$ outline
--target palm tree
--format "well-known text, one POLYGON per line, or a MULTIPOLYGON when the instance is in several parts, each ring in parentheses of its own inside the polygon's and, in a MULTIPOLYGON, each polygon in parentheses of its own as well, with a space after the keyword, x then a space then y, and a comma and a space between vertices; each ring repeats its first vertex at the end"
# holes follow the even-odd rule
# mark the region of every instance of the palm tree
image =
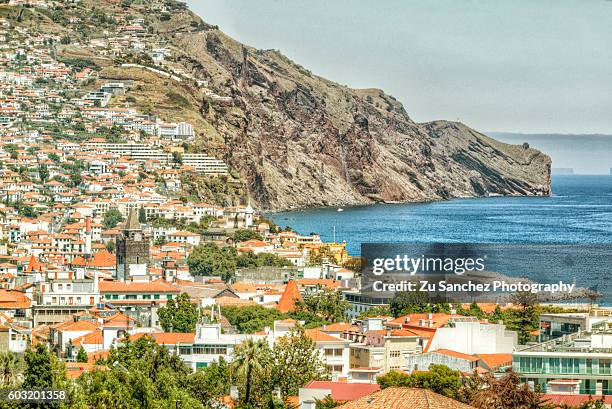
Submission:
POLYGON ((0 352, 0 384, 3 386, 13 386, 17 383, 18 379, 18 375, 22 372, 23 368, 23 361, 14 353, 6 351, 8 352, 0 352))
POLYGON ((252 382, 254 375, 263 370, 265 361, 269 351, 268 345, 264 340, 254 341, 251 337, 235 347, 232 364, 232 368, 237 374, 245 379, 245 395, 244 402, 247 406, 250 403, 252 382))

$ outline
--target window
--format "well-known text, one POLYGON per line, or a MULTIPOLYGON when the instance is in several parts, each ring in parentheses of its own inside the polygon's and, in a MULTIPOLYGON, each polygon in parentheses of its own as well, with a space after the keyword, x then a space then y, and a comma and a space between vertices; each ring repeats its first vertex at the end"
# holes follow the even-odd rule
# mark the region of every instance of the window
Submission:
POLYGON ((400 351, 396 350, 392 351, 390 351, 390 356, 391 358, 395 358, 400 357, 400 351))
POLYGON ((561 361, 561 369, 562 373, 571 374, 575 374, 579 373, 579 359, 577 358, 562 358, 561 361))
POLYGON ((611 373, 611 364, 612 360, 608 359, 600 359, 599 362, 599 374, 603 374, 608 375, 611 373))
POLYGON ((135 300, 137 299, 137 295, 133 294, 129 294, 125 296, 125 299, 128 300, 135 300))
POLYGON ((159 294, 155 294, 154 297, 155 300, 160 299, 160 295, 159 294))
POLYGON ((341 365, 328 365, 326 366, 328 371, 329 372, 333 374, 334 373, 341 373, 343 370, 343 366, 341 365))
POLYGON ((151 295, 149 294, 144 294, 143 297, 143 299, 151 299, 151 295))
POLYGON ((195 344, 193 347, 193 354, 208 355, 227 355, 227 345, 221 345, 199 344, 195 344))

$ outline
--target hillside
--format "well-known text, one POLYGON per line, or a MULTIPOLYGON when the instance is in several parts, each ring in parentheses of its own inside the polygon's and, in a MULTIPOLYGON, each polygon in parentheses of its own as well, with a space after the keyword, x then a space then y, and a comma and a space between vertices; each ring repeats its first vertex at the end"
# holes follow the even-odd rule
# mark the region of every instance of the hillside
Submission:
POLYGON ((252 200, 262 209, 275 210, 303 207, 364 204, 382 201, 427 201, 486 195, 548 195, 550 191, 550 157, 534 149, 501 143, 459 123, 443 121, 415 123, 398 100, 378 89, 352 89, 317 76, 274 50, 256 50, 231 39, 216 27, 202 21, 179 2, 171 0, 137 1, 87 0, 50 10, 28 9, 24 25, 38 18, 47 30, 56 30, 70 40, 57 45, 58 56, 94 61, 100 67, 99 80, 131 80, 135 83, 127 95, 112 104, 128 104, 166 118, 177 118, 194 124, 199 138, 189 149, 208 152, 225 160, 244 183, 252 200), (142 67, 124 67, 122 63, 137 63, 142 66, 153 66, 152 61, 131 50, 121 55, 102 55, 91 40, 110 37, 135 18, 145 21, 146 33, 141 34, 143 42, 167 48, 171 53, 160 69, 176 76, 180 81, 154 73, 142 67))

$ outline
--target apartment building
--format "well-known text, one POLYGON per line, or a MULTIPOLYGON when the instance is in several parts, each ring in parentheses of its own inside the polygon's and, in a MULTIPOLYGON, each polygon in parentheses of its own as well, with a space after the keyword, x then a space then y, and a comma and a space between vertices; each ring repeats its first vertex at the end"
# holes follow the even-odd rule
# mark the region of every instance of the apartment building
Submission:
POLYGON ((527 383, 533 388, 538 387, 546 393, 555 390, 555 384, 562 380, 573 380, 579 383, 576 389, 582 394, 605 395, 612 395, 612 330, 609 322, 595 328, 590 332, 579 332, 527 347, 513 353, 513 369, 520 374, 522 380, 527 383))

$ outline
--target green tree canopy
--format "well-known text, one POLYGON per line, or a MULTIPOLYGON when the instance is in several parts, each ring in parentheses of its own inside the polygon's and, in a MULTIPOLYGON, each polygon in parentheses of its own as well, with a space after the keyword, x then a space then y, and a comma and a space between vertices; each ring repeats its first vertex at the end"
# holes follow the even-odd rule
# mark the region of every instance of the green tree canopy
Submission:
POLYGON ((167 332, 181 332, 185 333, 194 332, 198 317, 197 306, 191 300, 187 293, 181 293, 176 299, 170 300, 169 299, 165 306, 160 308, 158 314, 162 328, 167 332))
POLYGON ((263 240, 263 238, 261 234, 254 230, 244 229, 240 229, 235 232, 232 237, 235 242, 241 242, 250 240, 255 239, 259 240, 263 240))
POLYGON ((77 354, 76 361, 79 362, 83 363, 88 362, 88 356, 83 346, 81 346, 77 354))
POLYGON ((120 211, 116 208, 110 208, 104 215, 103 220, 103 224, 106 229, 111 229, 115 227, 124 220, 124 218, 120 211))
POLYGON ((326 375, 326 369, 322 360, 321 356, 316 348, 315 341, 307 336, 302 328, 297 328, 289 334, 278 339, 274 346, 272 351, 274 363, 273 372, 272 376, 274 381, 279 387, 283 398, 298 394, 299 388, 307 384, 309 381, 323 379, 326 375))
POLYGON ((327 322, 341 322, 346 320, 346 314, 350 307, 350 303, 342 298, 342 294, 338 291, 328 290, 323 291, 312 295, 305 296, 304 299, 297 302, 297 311, 308 311, 320 317, 327 322))

